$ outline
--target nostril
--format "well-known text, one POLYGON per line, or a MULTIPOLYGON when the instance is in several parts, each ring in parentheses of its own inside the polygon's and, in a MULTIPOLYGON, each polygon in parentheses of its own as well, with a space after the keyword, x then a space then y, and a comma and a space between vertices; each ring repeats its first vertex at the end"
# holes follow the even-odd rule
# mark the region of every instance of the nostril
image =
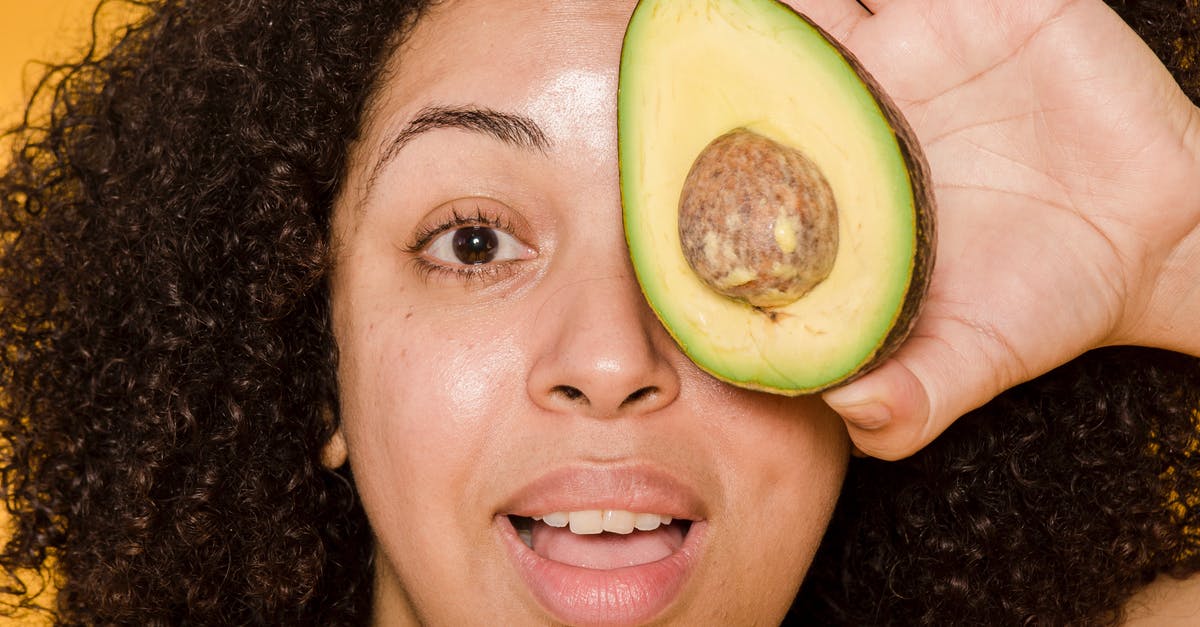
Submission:
POLYGON ((575 387, 567 385, 557 385, 552 390, 552 392, 569 400, 577 402, 581 400, 586 404, 589 402, 586 396, 582 391, 575 387))
MULTIPOLYGON (((569 403, 585 407, 593 406, 593 399, 579 388, 569 385, 557 385, 550 389, 550 394, 569 403)), ((636 390, 625 397, 615 409, 624 409, 642 402, 652 400, 662 392, 658 386, 646 386, 636 390)), ((606 399, 600 398, 602 405, 607 405, 606 399)))
POLYGON ((659 393, 658 387, 654 386, 647 386, 642 388, 641 388, 628 395, 622 404, 624 406, 636 403, 641 400, 652 397, 659 393))

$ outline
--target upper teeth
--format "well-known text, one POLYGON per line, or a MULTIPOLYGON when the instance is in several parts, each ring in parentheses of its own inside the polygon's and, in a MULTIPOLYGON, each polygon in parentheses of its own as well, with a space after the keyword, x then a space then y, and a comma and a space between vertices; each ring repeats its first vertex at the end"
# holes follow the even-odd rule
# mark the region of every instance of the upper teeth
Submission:
POLYGON ((668 515, 629 512, 624 510, 583 510, 570 512, 555 512, 539 517, 534 515, 533 520, 540 520, 552 527, 569 527, 571 532, 577 534, 598 534, 605 531, 621 534, 628 534, 634 530, 649 531, 672 522, 672 517, 668 515))

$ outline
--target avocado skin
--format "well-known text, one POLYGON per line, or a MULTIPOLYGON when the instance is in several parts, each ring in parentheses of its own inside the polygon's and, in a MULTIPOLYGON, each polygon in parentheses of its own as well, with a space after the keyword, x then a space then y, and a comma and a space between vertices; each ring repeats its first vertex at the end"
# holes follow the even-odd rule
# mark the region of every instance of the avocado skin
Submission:
MULTIPOLYGON (((643 291, 652 308, 684 352, 704 370, 716 378, 740 387, 782 395, 793 396, 815 393, 847 383, 864 375, 882 363, 900 347, 911 332, 921 312, 933 270, 936 250, 935 201, 927 162, 914 132, 894 102, 856 57, 811 20, 778 0, 760 0, 764 4, 774 4, 801 20, 829 44, 855 73, 856 77, 870 93, 890 129, 905 167, 913 209, 913 252, 904 295, 887 331, 854 367, 835 376, 806 385, 787 387, 765 384, 760 381, 735 378, 695 358, 687 342, 672 327, 643 283, 643 291)), ((774 321, 776 315, 773 311, 757 309, 758 314, 774 321)), ((661 4, 662 0, 640 0, 634 16, 643 4, 661 4)), ((710 4, 719 3, 723 0, 708 0, 710 4)), ((630 43, 628 31, 624 45, 630 43)), ((626 61, 626 55, 622 53, 622 66, 626 61)), ((623 183, 622 192, 624 201, 625 188, 623 183)), ((630 253, 636 254, 631 244, 630 253)))
MULTIPOLYGON (((908 174, 913 197, 915 225, 915 251, 908 290, 902 305, 890 330, 871 358, 845 377, 802 393, 815 393, 848 383, 868 373, 894 354, 909 336, 918 319, 924 304, 934 267, 936 254, 936 204, 929 166, 916 134, 892 98, 866 69, 852 52, 845 48, 827 32, 804 15, 792 10, 835 47, 874 96, 895 134, 908 174)), ((781 4, 779 0, 769 0, 781 4)))

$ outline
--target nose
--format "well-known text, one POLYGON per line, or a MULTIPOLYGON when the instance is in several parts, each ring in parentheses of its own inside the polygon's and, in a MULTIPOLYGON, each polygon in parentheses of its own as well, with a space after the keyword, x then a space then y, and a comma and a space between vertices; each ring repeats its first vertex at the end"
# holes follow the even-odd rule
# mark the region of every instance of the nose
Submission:
POLYGON ((529 393, 537 405, 558 413, 577 413, 598 418, 650 413, 671 404, 679 394, 680 381, 676 357, 682 358, 677 348, 644 300, 630 269, 612 275, 568 280, 549 297, 535 322, 536 334, 542 338, 528 378, 529 393))

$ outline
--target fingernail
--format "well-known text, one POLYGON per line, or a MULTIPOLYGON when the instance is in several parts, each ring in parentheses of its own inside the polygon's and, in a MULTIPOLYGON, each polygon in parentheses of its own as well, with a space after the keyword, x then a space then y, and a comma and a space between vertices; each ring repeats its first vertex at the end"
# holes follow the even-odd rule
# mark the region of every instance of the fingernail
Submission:
POLYGON ((834 394, 830 394, 825 397, 826 402, 845 420, 854 427, 865 430, 877 430, 886 426, 892 419, 891 410, 884 404, 872 399, 843 399, 829 398, 834 394))

